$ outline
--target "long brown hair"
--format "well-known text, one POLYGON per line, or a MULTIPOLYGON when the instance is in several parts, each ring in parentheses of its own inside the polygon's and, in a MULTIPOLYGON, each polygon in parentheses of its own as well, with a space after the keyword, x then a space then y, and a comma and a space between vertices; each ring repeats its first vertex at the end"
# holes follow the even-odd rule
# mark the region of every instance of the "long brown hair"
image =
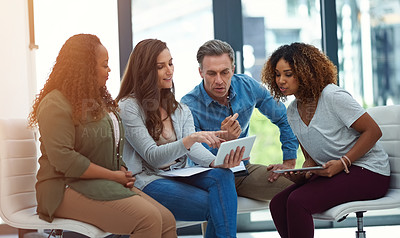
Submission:
POLYGON ((39 104, 48 93, 55 89, 59 90, 68 100, 72 107, 72 115, 75 125, 81 121, 86 119, 87 114, 90 113, 94 118, 101 119, 105 110, 109 111, 117 109, 117 105, 105 86, 99 89, 98 85, 96 67, 97 63, 96 58, 96 51, 101 43, 97 36, 88 34, 79 34, 71 37, 65 42, 60 51, 49 77, 40 93, 35 98, 32 111, 29 116, 29 124, 32 128, 37 125, 37 112, 39 104))
POLYGON ((336 84, 337 80, 337 70, 335 65, 330 61, 328 57, 317 48, 308 44, 295 42, 289 45, 284 45, 280 47, 274 52, 272 54, 264 66, 261 79, 263 83, 267 85, 275 99, 281 99, 285 100, 286 96, 281 92, 276 82, 276 75, 275 71, 277 63, 280 59, 284 59, 289 64, 294 76, 299 82, 299 86, 297 98, 303 101, 317 101, 323 89, 329 84, 336 84))
POLYGON ((146 39, 137 44, 131 54, 123 76, 119 94, 116 99, 118 101, 127 97, 135 97, 145 114, 146 122, 146 128, 155 141, 159 140, 161 134, 163 130, 163 125, 161 115, 159 109, 160 106, 165 109, 169 118, 179 106, 179 103, 176 101, 174 93, 174 86, 170 89, 158 89, 158 82, 157 57, 163 50, 168 49, 165 42, 155 39, 146 39))

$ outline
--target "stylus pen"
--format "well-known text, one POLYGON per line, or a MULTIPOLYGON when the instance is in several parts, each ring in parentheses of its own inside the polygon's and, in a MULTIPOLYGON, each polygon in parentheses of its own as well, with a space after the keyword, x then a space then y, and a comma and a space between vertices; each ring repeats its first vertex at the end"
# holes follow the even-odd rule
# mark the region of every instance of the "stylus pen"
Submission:
POLYGON ((235 114, 234 113, 231 105, 230 98, 231 97, 227 96, 227 101, 228 107, 230 111, 230 114, 231 116, 235 114))

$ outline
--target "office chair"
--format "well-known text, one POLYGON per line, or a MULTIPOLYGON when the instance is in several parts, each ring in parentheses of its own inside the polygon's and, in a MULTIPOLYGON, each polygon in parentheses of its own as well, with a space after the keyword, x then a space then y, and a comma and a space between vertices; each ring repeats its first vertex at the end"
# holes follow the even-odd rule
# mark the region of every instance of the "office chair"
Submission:
POLYGON ((27 128, 27 119, 0 119, 0 218, 7 224, 15 228, 24 229, 40 230, 49 229, 57 237, 62 237, 62 231, 65 230, 77 232, 90 237, 104 237, 111 234, 105 232, 90 224, 70 219, 65 219, 57 218, 51 223, 41 220, 36 213, 36 193, 35 188, 37 168, 37 145, 34 131, 27 128))

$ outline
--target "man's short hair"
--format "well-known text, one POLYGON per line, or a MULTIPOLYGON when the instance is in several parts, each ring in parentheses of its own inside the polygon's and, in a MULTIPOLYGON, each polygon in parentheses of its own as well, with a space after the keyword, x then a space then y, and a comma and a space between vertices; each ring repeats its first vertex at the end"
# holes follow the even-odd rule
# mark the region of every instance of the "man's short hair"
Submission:
POLYGON ((206 42, 200 47, 197 53, 197 60, 201 69, 203 67, 202 63, 205 56, 219 56, 224 54, 228 54, 229 58, 231 59, 232 65, 233 67, 235 63, 234 52, 231 46, 226 42, 217 39, 213 39, 206 42))

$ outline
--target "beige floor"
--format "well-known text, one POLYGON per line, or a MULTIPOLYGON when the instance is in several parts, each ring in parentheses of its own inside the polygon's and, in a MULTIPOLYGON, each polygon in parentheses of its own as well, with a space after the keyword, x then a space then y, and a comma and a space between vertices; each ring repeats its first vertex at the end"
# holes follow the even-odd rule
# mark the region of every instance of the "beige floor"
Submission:
MULTIPOLYGON (((365 227, 366 237, 371 238, 396 238, 400 237, 400 225, 395 226, 385 226, 369 227, 365 227)), ((316 229, 315 234, 315 238, 355 238, 355 228, 336 228, 334 229, 316 229)), ((241 233, 237 234, 237 238, 281 238, 276 231, 273 232, 263 232, 245 233, 241 233)), ((203 236, 179 236, 179 238, 200 238, 203 236)))
MULTIPOLYGON (((370 227, 366 227, 365 230, 368 238, 384 238, 389 237, 393 238, 400 237, 400 225, 396 226, 388 226, 370 227)), ((351 238, 355 237, 355 232, 354 228, 337 228, 333 229, 317 229, 315 232, 315 238, 351 238)), ((254 232, 252 233, 238 233, 236 238, 279 238, 278 232, 254 232)), ((17 235, 0 235, 0 238, 17 238, 17 235)), ((197 235, 195 236, 179 236, 179 238, 202 238, 202 236, 197 235)))
MULTIPOLYGON (((393 226, 383 226, 365 227, 366 234, 368 238, 387 238, 385 237, 395 238, 400 237, 400 225, 393 226)), ((336 228, 334 229, 316 229, 315 234, 315 238, 351 238, 355 237, 355 228, 336 228)), ((279 238, 278 232, 274 231, 269 232, 263 232, 241 233, 237 233, 237 238, 279 238)), ((1 234, 0 238, 18 238, 17 234, 1 234)), ((179 238, 203 238, 199 234, 194 236, 179 236, 179 238)), ((30 238, 35 238, 34 236, 30 238)))

